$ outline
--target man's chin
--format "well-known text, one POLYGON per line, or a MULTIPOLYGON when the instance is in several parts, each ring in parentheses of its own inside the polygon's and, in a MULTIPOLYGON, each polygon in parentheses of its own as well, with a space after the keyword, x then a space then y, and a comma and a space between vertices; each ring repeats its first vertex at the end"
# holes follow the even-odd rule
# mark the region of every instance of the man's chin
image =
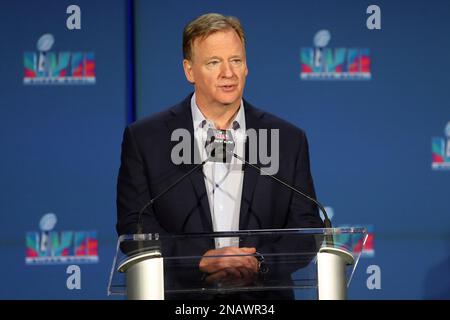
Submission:
POLYGON ((236 97, 238 98, 230 99, 220 99, 219 102, 225 107, 235 106, 240 104, 241 98, 242 97, 236 97))

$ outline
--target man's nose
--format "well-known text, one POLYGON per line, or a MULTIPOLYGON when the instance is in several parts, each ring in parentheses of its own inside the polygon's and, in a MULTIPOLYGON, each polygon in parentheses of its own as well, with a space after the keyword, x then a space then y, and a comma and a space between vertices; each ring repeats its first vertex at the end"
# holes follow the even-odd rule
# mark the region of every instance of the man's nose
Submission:
POLYGON ((222 66, 221 73, 222 77, 229 78, 233 77, 235 73, 234 72, 233 68, 229 62, 226 62, 222 64, 222 66))

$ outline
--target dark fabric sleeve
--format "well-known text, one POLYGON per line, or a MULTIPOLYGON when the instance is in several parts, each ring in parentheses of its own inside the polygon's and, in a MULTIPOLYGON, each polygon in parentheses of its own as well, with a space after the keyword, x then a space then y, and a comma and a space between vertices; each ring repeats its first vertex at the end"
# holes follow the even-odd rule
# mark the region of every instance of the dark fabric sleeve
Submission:
MULTIPOLYGON (((321 236, 310 235, 306 234, 300 237, 296 234, 291 234, 276 238, 272 238, 270 242, 266 240, 256 245, 257 250, 265 259, 267 270, 263 277, 265 286, 273 283, 278 284, 285 274, 289 279, 289 275, 296 270, 308 266, 314 258, 319 248, 322 240, 321 236), (277 253, 284 253, 279 257, 277 253)), ((284 229, 309 228, 323 228, 324 226, 316 204, 303 196, 292 192, 289 205, 289 210, 287 220, 284 229)), ((309 151, 306 135, 301 131, 296 138, 300 139, 295 158, 295 174, 292 186, 315 199, 316 197, 310 168, 309 151)))
MULTIPOLYGON (((290 205, 288 222, 286 228, 323 228, 323 222, 320 217, 317 205, 313 202, 298 194, 293 193, 290 205)), ((308 142, 305 134, 302 131, 300 137, 301 141, 300 146, 296 161, 295 179, 293 185, 296 189, 305 193, 314 199, 316 199, 316 195, 310 168, 309 149, 308 142)))
MULTIPOLYGON (((121 157, 121 163, 118 176, 117 185, 117 196, 116 200, 117 208, 117 221, 116 228, 118 235, 127 234, 132 234, 137 232, 137 223, 140 210, 150 201, 151 197, 147 175, 143 159, 138 149, 136 141, 131 128, 127 127, 124 132, 122 144, 121 157)), ((161 227, 156 218, 151 207, 147 207, 142 217, 143 229, 145 233, 158 233, 163 234, 167 232, 161 227)))

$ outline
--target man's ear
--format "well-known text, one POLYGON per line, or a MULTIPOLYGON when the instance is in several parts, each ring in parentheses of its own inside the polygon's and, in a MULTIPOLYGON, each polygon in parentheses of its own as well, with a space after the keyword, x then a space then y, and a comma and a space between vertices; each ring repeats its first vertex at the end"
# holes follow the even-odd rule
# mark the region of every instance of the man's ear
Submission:
POLYGON ((191 83, 192 84, 196 83, 195 82, 194 76, 192 68, 192 61, 185 59, 183 61, 183 67, 184 71, 187 81, 191 83))

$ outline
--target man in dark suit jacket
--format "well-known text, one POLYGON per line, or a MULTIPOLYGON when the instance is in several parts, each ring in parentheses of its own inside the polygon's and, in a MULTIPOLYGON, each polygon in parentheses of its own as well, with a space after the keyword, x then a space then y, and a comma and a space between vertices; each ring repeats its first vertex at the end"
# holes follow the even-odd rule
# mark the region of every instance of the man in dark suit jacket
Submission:
MULTIPOLYGON (((237 19, 216 14, 207 14, 196 19, 186 26, 183 37, 184 69, 187 79, 195 86, 195 93, 174 107, 131 124, 125 130, 122 146, 121 165, 118 178, 117 197, 118 218, 117 225, 118 234, 136 234, 139 211, 144 205, 197 164, 174 164, 171 157, 173 149, 178 142, 170 140, 175 129, 185 129, 194 137, 194 111, 218 129, 229 129, 240 114, 247 130, 279 130, 279 148, 278 153, 280 166, 276 176, 313 197, 315 193, 310 170, 307 138, 302 130, 275 116, 254 107, 242 99, 245 81, 248 71, 245 58, 245 39, 243 31, 237 19)), ((293 193, 285 187, 262 175, 256 169, 243 165, 243 184, 234 186, 238 191, 240 208, 236 209, 239 230, 305 228, 324 227, 314 203, 293 193)), ((174 234, 184 234, 215 231, 214 216, 211 211, 210 192, 206 185, 206 174, 201 169, 195 171, 147 209, 141 217, 144 233, 159 233, 162 237, 174 234)), ((212 242, 194 238, 173 241, 174 245, 162 249, 166 256, 246 255, 226 259, 204 258, 197 262, 197 267, 209 280, 220 281, 226 279, 243 280, 243 284, 260 272, 257 252, 263 255, 277 250, 275 245, 283 246, 283 238, 276 241, 241 237, 239 245, 219 247, 212 242)), ((314 250, 316 245, 305 240, 305 244, 290 244, 294 249, 314 250)), ((198 151, 193 147, 193 153, 198 151)))

